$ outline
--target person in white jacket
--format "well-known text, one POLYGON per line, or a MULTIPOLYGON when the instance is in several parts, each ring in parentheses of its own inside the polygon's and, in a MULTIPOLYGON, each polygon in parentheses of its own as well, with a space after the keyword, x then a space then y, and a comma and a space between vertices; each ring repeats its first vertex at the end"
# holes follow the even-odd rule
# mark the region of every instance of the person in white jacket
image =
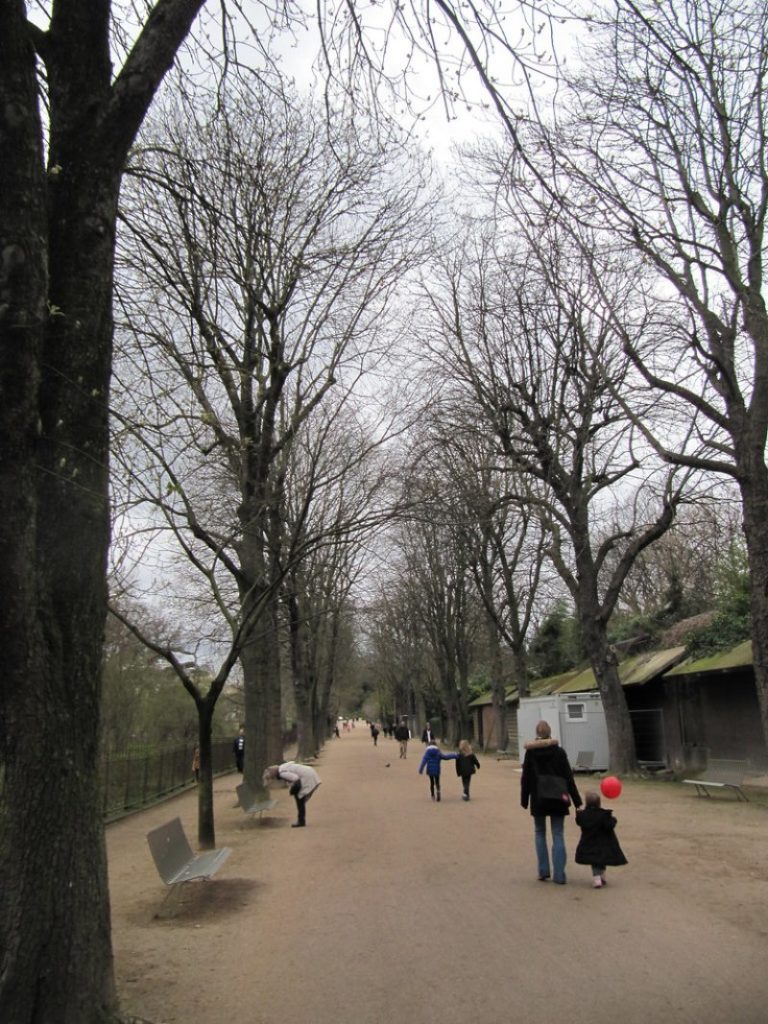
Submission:
POLYGON ((294 798, 296 802, 298 815, 297 820, 291 827, 306 827, 306 803, 321 783, 318 773, 310 766, 291 761, 282 764, 268 767, 263 774, 263 780, 266 787, 271 780, 282 779, 290 784, 289 792, 294 798))

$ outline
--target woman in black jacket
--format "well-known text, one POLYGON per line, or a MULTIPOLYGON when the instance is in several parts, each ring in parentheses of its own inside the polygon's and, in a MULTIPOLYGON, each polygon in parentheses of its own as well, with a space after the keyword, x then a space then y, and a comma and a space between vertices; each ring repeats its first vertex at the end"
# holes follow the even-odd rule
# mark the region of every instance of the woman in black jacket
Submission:
POLYGON ((566 884, 566 851, 564 837, 564 819, 569 813, 570 801, 578 808, 582 802, 567 755, 556 739, 552 739, 550 725, 545 721, 540 721, 536 728, 536 740, 525 745, 521 784, 521 804, 524 809, 529 807, 534 820, 535 840, 539 879, 546 882, 551 876, 556 884, 566 884), (552 871, 547 844, 546 829, 546 819, 549 818, 552 837, 552 871))

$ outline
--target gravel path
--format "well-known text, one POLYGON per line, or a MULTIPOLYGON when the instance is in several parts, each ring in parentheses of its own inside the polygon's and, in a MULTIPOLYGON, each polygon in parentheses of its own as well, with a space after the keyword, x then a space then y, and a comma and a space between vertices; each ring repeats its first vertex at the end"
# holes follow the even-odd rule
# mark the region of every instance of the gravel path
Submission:
POLYGON ((292 830, 293 800, 278 788, 279 803, 261 825, 235 808, 236 774, 216 780, 217 843, 234 851, 215 880, 189 884, 167 898, 149 856, 144 834, 151 828, 179 814, 191 841, 197 830, 194 792, 107 827, 117 977, 124 1010, 162 1024, 380 1024, 401 1019, 418 1024, 529 1022, 536 1017, 575 1024, 764 1024, 768 1019, 768 810, 763 806, 696 797, 690 786, 631 781, 613 806, 629 866, 609 870, 609 886, 593 891, 589 870, 571 862, 578 834, 572 816, 565 826, 569 858, 567 887, 536 881, 531 817, 519 807, 519 768, 483 755, 470 802, 463 802, 452 762, 444 763, 442 803, 430 802, 427 780, 416 773, 423 746, 412 740, 407 760, 399 760, 396 741, 382 737, 374 749, 367 729, 360 727, 328 743, 317 766, 324 783, 308 804, 308 828, 292 830))

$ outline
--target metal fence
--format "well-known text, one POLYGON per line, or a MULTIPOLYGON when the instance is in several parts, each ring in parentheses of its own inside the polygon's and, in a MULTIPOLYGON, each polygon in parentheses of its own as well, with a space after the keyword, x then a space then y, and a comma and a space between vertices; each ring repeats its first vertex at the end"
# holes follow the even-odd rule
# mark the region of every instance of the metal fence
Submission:
MULTIPOLYGON (((175 792, 187 788, 195 782, 192 765, 195 746, 191 743, 162 748, 137 748, 121 752, 106 752, 102 759, 103 813, 107 822, 124 814, 151 804, 175 792)), ((212 762, 214 775, 233 770, 232 740, 222 740, 212 744, 212 762)))

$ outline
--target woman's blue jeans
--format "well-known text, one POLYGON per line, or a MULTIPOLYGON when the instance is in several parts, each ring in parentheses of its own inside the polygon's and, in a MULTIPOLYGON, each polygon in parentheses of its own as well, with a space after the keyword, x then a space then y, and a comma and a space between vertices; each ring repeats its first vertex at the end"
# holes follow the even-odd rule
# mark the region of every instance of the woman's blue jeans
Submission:
POLYGON ((554 883, 566 883, 565 867, 566 863, 566 852, 564 838, 564 816, 553 816, 549 817, 552 836, 552 871, 550 871, 550 861, 547 845, 546 826, 547 816, 534 816, 535 836, 535 845, 538 863, 538 871, 540 879, 552 875, 554 883))

